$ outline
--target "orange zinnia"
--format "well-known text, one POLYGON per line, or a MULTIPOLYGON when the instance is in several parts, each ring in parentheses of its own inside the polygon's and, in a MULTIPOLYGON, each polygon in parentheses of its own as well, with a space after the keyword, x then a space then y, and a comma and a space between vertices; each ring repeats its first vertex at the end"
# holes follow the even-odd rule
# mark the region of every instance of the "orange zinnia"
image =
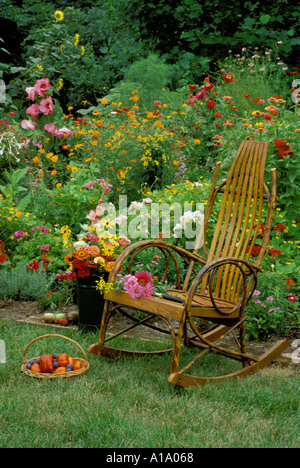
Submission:
POLYGON ((73 253, 73 258, 75 258, 77 260, 84 260, 88 258, 89 256, 89 252, 87 250, 83 249, 80 249, 74 252, 73 253))

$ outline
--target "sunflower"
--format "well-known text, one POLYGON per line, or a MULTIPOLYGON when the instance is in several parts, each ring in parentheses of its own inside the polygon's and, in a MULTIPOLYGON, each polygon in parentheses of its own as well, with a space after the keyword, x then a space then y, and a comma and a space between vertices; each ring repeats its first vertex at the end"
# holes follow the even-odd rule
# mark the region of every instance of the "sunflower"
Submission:
POLYGON ((56 12, 55 10, 54 16, 57 21, 62 21, 64 19, 64 15, 62 11, 58 10, 56 12))

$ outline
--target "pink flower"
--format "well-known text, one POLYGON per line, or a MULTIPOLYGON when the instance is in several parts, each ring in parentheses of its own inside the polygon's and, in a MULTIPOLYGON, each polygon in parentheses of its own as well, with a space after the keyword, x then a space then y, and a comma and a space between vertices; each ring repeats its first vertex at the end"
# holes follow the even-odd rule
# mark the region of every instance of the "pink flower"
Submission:
POLYGON ((50 247, 45 245, 41 245, 40 250, 48 252, 50 249, 50 247))
POLYGON ((207 92, 206 89, 203 89, 199 91, 195 96, 196 99, 199 99, 203 97, 206 93, 207 92))
POLYGON ((295 295, 292 294, 291 293, 287 299, 291 302, 295 302, 297 299, 295 295))
POLYGON ((63 128, 58 129, 57 135, 58 137, 67 138, 72 136, 73 134, 73 132, 67 128, 65 127, 61 127, 63 128))
POLYGON ((37 123, 33 121, 29 120, 22 120, 21 125, 21 126, 23 129, 36 130, 38 127, 37 123))
POLYGON ((44 97, 45 93, 45 91, 51 87, 48 78, 43 78, 41 79, 36 81, 34 89, 37 94, 42 97, 44 97))
POLYGON ((149 284, 153 285, 153 281, 152 276, 148 273, 144 271, 140 271, 142 272, 138 272, 134 275, 138 282, 138 284, 145 287, 146 286, 149 284))
POLYGON ((26 91, 28 95, 26 99, 28 99, 34 101, 35 101, 36 97, 36 91, 34 87, 26 87, 25 90, 26 91))
POLYGON ((137 283, 138 284, 132 285, 127 290, 128 294, 133 298, 137 298, 142 297, 144 292, 144 288, 137 283))
POLYGON ((54 105, 51 97, 49 96, 41 101, 39 106, 39 110, 45 115, 47 115, 52 114, 54 109, 54 105))
POLYGON ((162 105, 161 101, 157 100, 158 101, 154 101, 153 105, 156 107, 158 107, 162 105))
POLYGON ((15 231, 15 232, 13 236, 17 238, 26 236, 26 233, 22 231, 15 231))
POLYGON ((144 297, 151 297, 153 294, 153 286, 146 286, 144 289, 144 297))
POLYGON ((32 141, 32 144, 35 146, 40 148, 41 150, 43 147, 41 140, 38 142, 32 141))
POLYGON ((35 118, 38 116, 39 112, 40 112, 39 107, 37 104, 33 104, 26 110, 26 114, 28 114, 35 118))
POLYGON ((53 135, 53 136, 57 136, 58 132, 58 130, 54 123, 48 123, 50 124, 45 124, 44 126, 44 130, 53 135))

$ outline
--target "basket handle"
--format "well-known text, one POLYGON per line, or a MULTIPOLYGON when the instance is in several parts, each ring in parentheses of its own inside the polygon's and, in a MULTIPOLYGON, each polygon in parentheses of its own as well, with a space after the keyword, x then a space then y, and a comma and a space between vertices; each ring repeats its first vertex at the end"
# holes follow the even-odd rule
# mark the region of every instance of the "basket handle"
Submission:
POLYGON ((79 348, 83 355, 86 361, 87 361, 87 356, 84 350, 83 349, 77 342, 70 338, 69 337, 57 334, 45 334, 47 335, 40 336, 32 340, 26 347, 23 353, 23 363, 25 364, 27 361, 26 354, 30 346, 37 341, 44 338, 51 337, 56 337, 64 339, 74 344, 79 348))

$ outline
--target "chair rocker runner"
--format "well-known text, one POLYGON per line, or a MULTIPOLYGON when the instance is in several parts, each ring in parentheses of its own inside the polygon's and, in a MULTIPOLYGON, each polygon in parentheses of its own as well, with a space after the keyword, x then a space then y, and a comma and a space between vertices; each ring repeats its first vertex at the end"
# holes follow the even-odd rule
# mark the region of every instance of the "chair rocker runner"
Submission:
POLYGON ((168 380, 172 384, 185 387, 205 384, 209 382, 235 379, 252 374, 266 366, 290 344, 287 340, 280 340, 259 358, 247 353, 245 335, 246 306, 256 287, 258 272, 262 271, 260 266, 268 244, 275 206, 276 184, 276 169, 271 170, 271 191, 263 181, 268 147, 266 142, 245 141, 241 143, 228 174, 227 180, 217 186, 220 162, 216 166, 204 219, 204 240, 197 239, 195 248, 192 252, 162 240, 148 240, 137 242, 126 248, 116 261, 110 274, 109 281, 114 283, 121 266, 128 262, 128 274, 139 254, 147 249, 159 254, 164 261, 165 267, 162 281, 166 280, 169 267, 172 262, 176 273, 176 289, 170 289, 167 295, 135 298, 124 292, 111 291, 105 295, 105 302, 99 338, 99 342, 90 346, 89 352, 99 355, 113 358, 157 354, 168 352, 172 354, 171 368, 168 380), (135 327, 143 325, 171 335, 173 348, 149 352, 124 350, 106 346, 107 342, 135 327), (240 362, 240 369, 231 373, 219 376, 203 377, 186 373, 199 359, 211 351, 240 362), (107 327, 112 313, 117 310, 131 319, 134 324, 112 336, 107 336, 107 327), (222 197, 219 212, 209 250, 207 250, 205 240, 210 216, 216 199, 222 197), (185 367, 179 368, 182 343, 189 348, 198 348, 198 353, 185 367), (231 334, 237 349, 222 345, 222 341, 231 334), (179 262, 186 262, 186 274, 182 281, 179 273, 179 262), (129 313, 133 310, 142 311, 147 316, 139 320, 129 313), (253 246, 259 243, 259 252, 252 262, 251 254, 253 246), (203 325, 199 326, 199 321, 210 324, 208 330, 202 331, 203 325), (153 318, 158 319, 166 326, 153 325, 153 318), (201 244, 204 256, 199 255, 201 244), (259 229, 264 221, 264 230, 259 229), (177 326, 175 331, 174 321, 177 326))

